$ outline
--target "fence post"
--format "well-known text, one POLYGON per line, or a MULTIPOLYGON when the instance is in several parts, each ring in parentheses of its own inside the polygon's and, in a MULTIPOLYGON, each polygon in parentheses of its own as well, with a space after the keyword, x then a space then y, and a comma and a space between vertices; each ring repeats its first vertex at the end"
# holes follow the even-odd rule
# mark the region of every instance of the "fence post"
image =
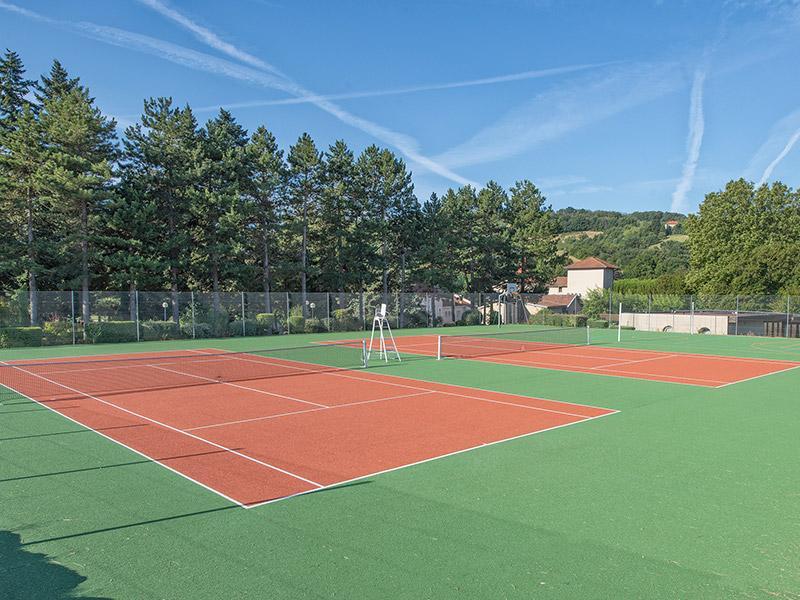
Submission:
POLYGON ((785 337, 789 338, 790 320, 790 300, 791 296, 787 293, 787 298, 786 321, 786 326, 785 337))
POLYGON ((621 342, 621 318, 623 306, 622 302, 619 303, 618 322, 618 334, 617 339, 618 343, 621 342))
POLYGON ((139 304, 139 291, 137 288, 134 295, 135 307, 136 313, 135 311, 136 321, 136 328, 137 342, 141 341, 140 330, 139 304))
POLYGON ((652 294, 649 294, 648 297, 648 331, 652 331, 652 294))
POLYGON ((243 291, 241 293, 241 308, 242 330, 242 336, 246 338, 246 332, 245 309, 245 295, 243 291))
POLYGON ((694 335, 694 320, 695 304, 693 299, 693 295, 691 296, 690 311, 690 335, 694 335))
POLYGON ((360 316, 362 320, 362 330, 366 330, 366 314, 365 297, 363 289, 360 293, 360 302, 361 314, 360 316))
POLYGON ((72 344, 75 345, 76 343, 76 328, 75 311, 74 296, 74 292, 72 289, 70 292, 71 315, 72 333, 72 344))
POLYGON ((735 320, 735 324, 734 335, 738 335, 739 313, 739 296, 737 293, 736 300, 735 320))
POLYGON ((326 304, 327 308, 326 312, 327 318, 327 322, 326 320, 328 331, 331 331, 330 305, 330 293, 326 291, 326 304))
POLYGON ((192 339, 195 339, 197 337, 197 333, 195 329, 194 307, 194 292, 190 292, 191 296, 192 306, 192 339))
POLYGON ((289 292, 286 292, 286 322, 287 334, 291 334, 290 323, 290 299, 289 292))

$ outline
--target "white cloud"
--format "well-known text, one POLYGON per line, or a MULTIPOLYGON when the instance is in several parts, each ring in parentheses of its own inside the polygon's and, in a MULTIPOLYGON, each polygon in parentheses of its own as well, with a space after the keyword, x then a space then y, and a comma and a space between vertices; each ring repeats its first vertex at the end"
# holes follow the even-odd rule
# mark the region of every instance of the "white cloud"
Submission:
POLYGON ((687 140, 687 155, 684 164, 681 177, 672 195, 671 212, 685 212, 688 208, 686 196, 692 187, 701 149, 704 131, 703 90, 706 74, 705 69, 699 68, 695 72, 691 93, 689 117, 689 130, 687 140))
POLYGON ((758 185, 766 183, 775 169, 790 152, 800 139, 800 108, 781 119, 773 126, 767 139, 758 150, 745 171, 745 176, 749 179, 755 179, 756 173, 761 172, 758 185))
POLYGON ((512 110, 462 143, 437 156, 435 160, 452 168, 494 161, 515 156, 542 143, 554 140, 585 126, 664 95, 679 88, 684 79, 677 63, 628 65, 609 69, 602 74, 584 77, 538 95, 528 102, 512 110))

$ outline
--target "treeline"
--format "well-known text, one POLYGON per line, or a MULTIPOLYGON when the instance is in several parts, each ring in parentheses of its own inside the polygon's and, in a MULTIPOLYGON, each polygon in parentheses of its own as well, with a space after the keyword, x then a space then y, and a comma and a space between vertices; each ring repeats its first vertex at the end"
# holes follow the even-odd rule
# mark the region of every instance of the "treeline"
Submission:
POLYGON ((556 250, 557 221, 540 191, 529 181, 520 181, 508 191, 491 181, 480 191, 468 186, 418 202, 406 164, 389 150, 372 145, 356 155, 343 140, 321 150, 305 132, 285 152, 264 125, 249 133, 225 109, 201 126, 189 106, 175 106, 170 98, 146 99, 140 120, 118 139, 115 122, 102 113, 86 86, 55 60, 49 73, 36 81, 26 79, 22 60, 9 50, 0 61, 0 229, 0 289, 29 289, 32 297, 41 289, 81 289, 86 312, 88 289, 194 289, 211 291, 288 289, 333 291, 435 289, 486 291, 503 280, 516 280, 529 288, 542 288, 566 262, 556 250))

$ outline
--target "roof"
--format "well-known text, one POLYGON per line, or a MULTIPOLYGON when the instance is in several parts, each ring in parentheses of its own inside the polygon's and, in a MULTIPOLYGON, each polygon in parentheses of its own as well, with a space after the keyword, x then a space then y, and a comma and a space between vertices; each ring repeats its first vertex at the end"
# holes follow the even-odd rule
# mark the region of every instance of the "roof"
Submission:
POLYGON ((575 300, 577 296, 574 294, 548 294, 541 297, 539 301, 534 304, 544 307, 566 307, 571 305, 575 300))
POLYGON ((594 257, 587 257, 587 258, 577 261, 566 267, 567 270, 596 269, 618 269, 619 267, 601 259, 594 257))
POLYGON ((565 276, 559 276, 549 283, 549 286, 554 287, 566 287, 568 284, 568 278, 565 276))
POLYGON ((670 225, 670 226, 679 224, 679 222, 675 220, 668 220, 670 221, 666 221, 665 225, 670 225))

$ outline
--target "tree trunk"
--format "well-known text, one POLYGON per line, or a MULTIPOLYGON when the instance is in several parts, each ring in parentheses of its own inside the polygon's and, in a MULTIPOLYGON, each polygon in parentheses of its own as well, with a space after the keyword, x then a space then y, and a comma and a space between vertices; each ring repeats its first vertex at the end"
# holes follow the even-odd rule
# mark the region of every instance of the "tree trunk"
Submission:
POLYGON ((36 275, 36 258, 34 246, 33 213, 33 199, 29 190, 28 196, 27 217, 27 246, 29 263, 28 268, 29 301, 30 309, 30 326, 37 326, 39 319, 39 306, 38 291, 36 275))
POLYGON ((81 202, 81 225, 82 229, 81 236, 81 268, 82 290, 82 310, 84 323, 89 323, 90 317, 89 284, 88 249, 88 206, 86 201, 81 202))
POLYGON ((269 246, 268 223, 262 223, 263 247, 263 258, 262 273, 265 308, 265 312, 271 313, 271 301, 270 294, 271 290, 270 281, 270 267, 269 246))
POLYGON ((136 305, 137 303, 135 282, 131 279, 129 286, 129 320, 133 322, 137 321, 138 308, 136 305))

